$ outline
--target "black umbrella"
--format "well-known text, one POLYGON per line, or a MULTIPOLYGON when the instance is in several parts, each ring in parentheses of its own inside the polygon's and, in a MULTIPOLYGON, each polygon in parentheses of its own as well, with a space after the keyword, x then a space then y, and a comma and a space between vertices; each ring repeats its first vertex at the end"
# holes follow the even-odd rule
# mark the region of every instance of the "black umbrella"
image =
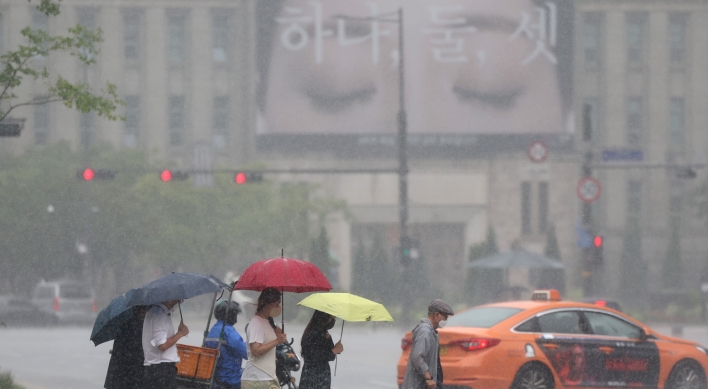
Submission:
POLYGON ((107 307, 100 311, 96 318, 90 339, 96 346, 107 341, 114 340, 120 331, 121 326, 133 316, 132 309, 128 308, 127 304, 130 299, 138 289, 131 289, 122 295, 117 297, 110 302, 107 307))
POLYGON ((199 274, 193 273, 171 273, 147 284, 137 290, 128 301, 127 307, 139 305, 152 305, 167 301, 187 299, 197 296, 210 293, 218 293, 229 286, 212 275, 199 274))

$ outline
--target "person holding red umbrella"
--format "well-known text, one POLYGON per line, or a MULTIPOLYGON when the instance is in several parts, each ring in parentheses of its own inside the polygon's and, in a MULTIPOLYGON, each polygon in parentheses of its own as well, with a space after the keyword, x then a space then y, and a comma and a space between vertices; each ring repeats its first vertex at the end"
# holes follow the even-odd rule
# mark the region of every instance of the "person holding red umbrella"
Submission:
POLYGON ((246 328, 248 360, 241 378, 242 389, 280 389, 276 371, 276 345, 287 342, 287 335, 279 328, 271 325, 272 318, 280 315, 282 311, 281 305, 281 292, 274 288, 266 287, 258 297, 258 304, 256 312, 246 328))

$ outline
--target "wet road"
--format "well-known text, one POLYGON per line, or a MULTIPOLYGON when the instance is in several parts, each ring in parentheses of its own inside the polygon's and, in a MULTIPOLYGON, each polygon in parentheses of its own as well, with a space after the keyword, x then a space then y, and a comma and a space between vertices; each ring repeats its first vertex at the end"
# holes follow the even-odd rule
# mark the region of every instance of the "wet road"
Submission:
MULTIPOLYGON (((103 387, 112 341, 95 347, 89 340, 91 328, 87 327, 33 328, 16 329, 0 327, 0 370, 10 370, 16 381, 28 389, 97 389, 103 387)), ((345 325, 343 342, 346 350, 339 356, 337 375, 333 380, 332 389, 396 389, 395 366, 400 355, 400 340, 404 332, 391 327, 381 327, 374 329, 370 324, 350 324, 345 325)), ((190 325, 190 336, 179 343, 200 345, 205 324, 190 325)), ((288 336, 296 338, 294 346, 299 353, 299 339, 305 326, 285 323, 288 336)), ((336 340, 339 336, 340 321, 331 332, 336 340)), ((237 325, 238 330, 242 335, 244 330, 237 325)), ((294 375, 299 378, 299 372, 294 375)))
MULTIPOLYGON (((110 341, 95 348, 89 339, 91 329, 87 327, 33 328, 17 329, 0 327, 0 370, 10 370, 17 381, 28 389, 94 389, 102 388, 109 359, 110 341)), ((396 389, 395 366, 400 354, 400 340, 404 332, 394 327, 379 324, 375 330, 371 323, 355 324, 346 324, 343 342, 346 350, 339 358, 337 376, 333 378, 333 389, 396 389)), ((708 328, 704 326, 685 326, 682 337, 708 345, 708 328)), ((201 334, 206 325, 194 320, 190 324, 191 334, 182 343, 197 345, 201 342, 201 334)), ((299 350, 298 342, 303 328, 301 324, 286 324, 286 333, 296 339, 295 349, 299 350)), ((651 328, 671 336, 671 327, 658 325, 651 328)), ((334 338, 338 339, 340 321, 332 332, 334 338)), ((240 322, 237 328, 243 335, 243 329, 240 322)))

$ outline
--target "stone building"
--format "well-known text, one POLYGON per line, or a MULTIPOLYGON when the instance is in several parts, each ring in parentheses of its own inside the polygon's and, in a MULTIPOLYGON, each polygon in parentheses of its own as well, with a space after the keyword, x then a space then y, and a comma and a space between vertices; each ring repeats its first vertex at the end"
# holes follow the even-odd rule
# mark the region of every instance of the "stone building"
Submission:
POLYGON ((575 101, 578 105, 589 104, 593 110, 595 162, 619 165, 614 168, 595 169, 595 174, 602 183, 603 193, 594 210, 595 226, 606 239, 604 283, 609 293, 617 294, 623 289, 622 262, 635 260, 636 271, 644 273, 648 292, 656 292, 665 288, 697 290, 701 270, 707 263, 706 227, 693 206, 696 187, 705 180, 705 171, 696 168, 697 179, 682 179, 673 165, 694 164, 705 165, 708 140, 706 107, 708 102, 708 37, 705 33, 708 23, 708 3, 704 1, 576 1, 575 101), (602 161, 602 150, 641 150, 642 162, 602 161), (683 285, 664 285, 666 269, 680 269, 683 285), (675 253, 668 253, 672 231, 680 235, 680 263, 675 253), (626 251, 627 240, 639 240, 641 249, 626 251))

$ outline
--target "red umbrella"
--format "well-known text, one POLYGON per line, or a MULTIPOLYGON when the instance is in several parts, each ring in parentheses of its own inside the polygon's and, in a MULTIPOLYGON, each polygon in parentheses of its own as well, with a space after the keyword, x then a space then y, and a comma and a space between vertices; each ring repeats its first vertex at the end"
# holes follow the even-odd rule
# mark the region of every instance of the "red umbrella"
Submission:
MULTIPOLYGON (((283 292, 293 292, 297 293, 323 291, 327 291, 332 290, 332 287, 320 269, 311 263, 296 259, 282 257, 262 260, 250 265, 239 278, 235 286, 235 290, 245 290, 262 291, 268 287, 273 287, 283 292)), ((280 325, 284 327, 284 318, 280 325)))
POLYGON ((282 258, 267 259, 259 261, 248 267, 240 277, 236 285, 235 289, 240 290, 246 290, 261 291, 268 287, 273 287, 285 292, 293 292, 297 293, 321 291, 330 291, 332 287, 322 272, 316 266, 311 263, 296 259, 280 257, 282 258))

